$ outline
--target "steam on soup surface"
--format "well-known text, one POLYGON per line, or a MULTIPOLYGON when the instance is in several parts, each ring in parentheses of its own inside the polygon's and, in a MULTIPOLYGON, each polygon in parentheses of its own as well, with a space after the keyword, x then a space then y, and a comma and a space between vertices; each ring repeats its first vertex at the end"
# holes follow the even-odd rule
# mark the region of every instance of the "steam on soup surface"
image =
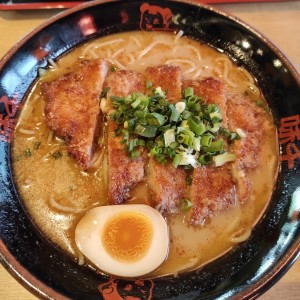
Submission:
MULTIPOLYGON (((161 65, 172 65, 181 67, 183 80, 199 80, 212 77, 224 84, 228 100, 233 95, 246 98, 250 106, 255 104, 263 119, 264 136, 259 142, 260 148, 255 169, 244 167, 242 175, 239 170, 232 170, 237 183, 247 177, 251 185, 249 197, 242 203, 237 200, 235 204, 206 220, 204 224, 197 226, 189 225, 189 211, 182 211, 175 215, 167 214, 166 218, 169 226, 170 241, 169 254, 165 262, 149 276, 157 276, 178 273, 196 268, 218 257, 249 237, 252 228, 265 209, 272 193, 278 165, 276 132, 272 116, 266 109, 266 104, 260 91, 256 86, 254 80, 247 71, 233 64, 227 56, 207 46, 183 36, 175 35, 169 33, 133 32, 117 34, 94 40, 77 48, 60 59, 40 78, 28 97, 16 127, 12 151, 14 172, 19 191, 26 207, 32 218, 43 233, 62 249, 82 263, 85 259, 76 246, 74 238, 75 227, 89 209, 108 204, 107 177, 107 119, 102 114, 100 122, 99 146, 94 153, 92 165, 86 172, 68 155, 65 142, 54 134, 45 123, 45 100, 41 92, 42 82, 50 82, 69 72, 76 70, 80 59, 94 60, 98 58, 107 59, 114 69, 123 69, 144 73, 147 67, 161 65)), ((130 191, 130 196, 124 203, 137 204, 151 204, 152 195, 149 191, 148 180, 144 181, 130 191)), ((247 107, 242 107, 244 111, 241 117, 247 119, 247 107)))

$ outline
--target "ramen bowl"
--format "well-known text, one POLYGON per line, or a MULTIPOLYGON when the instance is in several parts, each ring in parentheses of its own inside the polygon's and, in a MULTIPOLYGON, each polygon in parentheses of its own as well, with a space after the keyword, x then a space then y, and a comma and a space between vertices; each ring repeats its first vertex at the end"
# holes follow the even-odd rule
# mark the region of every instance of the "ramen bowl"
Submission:
POLYGON ((280 278, 298 256, 300 249, 299 219, 300 205, 300 159, 299 155, 300 143, 297 132, 300 122, 300 78, 298 73, 281 52, 265 38, 247 25, 235 18, 208 6, 182 1, 149 1, 145 2, 129 0, 108 2, 103 1, 87 3, 64 12, 51 19, 21 40, 0 62, 0 112, 1 120, 0 145, 0 196, 1 214, 0 233, 1 240, 0 247, 1 261, 21 283, 40 298, 51 299, 116 299, 130 297, 137 299, 246 299, 259 296, 280 278), (280 146, 278 174, 270 202, 252 231, 250 237, 225 254, 198 269, 177 275, 129 280, 105 275, 77 262, 48 239, 32 219, 24 206, 15 181, 12 166, 11 148, 17 119, 25 104, 25 100, 36 82, 40 70, 49 67, 49 61, 53 62, 79 45, 96 38, 127 31, 155 31, 182 32, 189 37, 228 55, 238 66, 242 66, 254 77, 272 112, 278 132, 278 142, 280 146))

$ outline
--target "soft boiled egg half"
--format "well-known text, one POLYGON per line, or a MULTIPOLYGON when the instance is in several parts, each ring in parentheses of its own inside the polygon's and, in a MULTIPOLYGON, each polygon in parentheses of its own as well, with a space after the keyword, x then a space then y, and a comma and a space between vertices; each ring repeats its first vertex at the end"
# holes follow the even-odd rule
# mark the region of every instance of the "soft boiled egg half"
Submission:
POLYGON ((145 275, 158 268, 164 261, 168 255, 169 243, 169 236, 167 223, 160 213, 155 209, 147 205, 139 204, 129 204, 125 205, 115 205, 99 207, 89 210, 83 218, 79 222, 75 231, 75 241, 77 246, 83 255, 87 257, 96 267, 107 273, 123 277, 135 277, 145 275))

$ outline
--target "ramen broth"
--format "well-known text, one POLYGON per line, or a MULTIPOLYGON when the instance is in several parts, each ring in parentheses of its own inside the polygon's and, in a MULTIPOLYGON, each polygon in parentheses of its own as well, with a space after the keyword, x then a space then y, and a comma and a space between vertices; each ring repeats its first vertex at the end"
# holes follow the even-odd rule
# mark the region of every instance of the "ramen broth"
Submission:
MULTIPOLYGON (((40 91, 40 82, 52 80, 73 69, 79 58, 94 59, 99 57, 108 59, 114 66, 143 73, 144 68, 152 65, 167 64, 179 65, 183 73, 183 79, 199 79, 212 76, 224 82, 229 92, 248 94, 251 101, 261 102, 263 98, 253 79, 247 71, 233 64, 227 56, 207 46, 183 36, 166 33, 137 32, 133 33, 122 33, 94 40, 77 48, 60 59, 41 77, 31 92, 21 113, 15 132, 12 150, 14 173, 18 188, 27 210, 43 234, 65 251, 83 263, 83 257, 76 248, 74 240, 75 226, 89 208, 107 204, 107 161, 105 139, 105 118, 101 123, 100 147, 93 156, 94 163, 88 171, 84 171, 68 156, 64 142, 55 136, 45 123, 44 110, 45 104, 40 91)), ((150 275, 156 276, 177 273, 196 268, 218 257, 228 251, 236 244, 248 238, 252 228, 263 212, 270 198, 273 189, 278 163, 275 126, 271 114, 266 112, 265 121, 268 130, 262 141, 262 150, 260 163, 256 169, 247 174, 252 181, 252 190, 249 198, 243 206, 238 204, 216 216, 198 228, 188 225, 186 213, 168 217, 170 232, 170 250, 168 258, 160 268, 150 275)), ((128 203, 148 203, 149 196, 146 184, 141 184, 132 191, 132 196, 128 203)))

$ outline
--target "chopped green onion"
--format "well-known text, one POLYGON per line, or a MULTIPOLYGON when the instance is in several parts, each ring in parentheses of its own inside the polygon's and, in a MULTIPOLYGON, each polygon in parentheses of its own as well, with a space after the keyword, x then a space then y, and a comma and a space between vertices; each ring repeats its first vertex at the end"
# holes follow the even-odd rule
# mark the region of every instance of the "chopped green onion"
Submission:
POLYGON ((179 154, 176 154, 173 160, 173 165, 176 169, 178 167, 182 158, 182 154, 181 153, 177 153, 179 154))
POLYGON ((210 118, 214 124, 215 123, 220 122, 220 121, 222 118, 221 114, 219 112, 215 111, 216 112, 213 112, 209 114, 210 118))
POLYGON ((33 150, 38 150, 40 148, 41 142, 35 142, 33 148, 35 149, 33 150))
POLYGON ((32 155, 32 153, 30 149, 26 149, 24 152, 25 156, 27 157, 31 157, 32 155))
POLYGON ((61 159, 60 158, 64 155, 58 150, 56 151, 52 154, 52 155, 55 160, 61 159))
POLYGON ((203 122, 197 122, 197 119, 195 118, 190 118, 187 122, 187 123, 192 131, 197 135, 199 136, 203 134, 205 131, 205 126, 203 122))
POLYGON ((157 128, 150 126, 143 126, 138 124, 135 129, 134 133, 144 137, 151 138, 155 137, 157 132, 157 128))
POLYGON ((204 151, 207 152, 212 153, 219 152, 224 150, 224 143, 223 139, 219 139, 219 140, 212 142, 211 142, 209 146, 204 148, 204 151))
POLYGON ((245 138, 246 137, 246 133, 240 128, 238 128, 237 127, 236 132, 241 138, 245 138))
POLYGON ((192 207, 193 205, 191 201, 185 198, 181 200, 181 211, 185 211, 183 212, 189 211, 192 207))
POLYGON ((160 148, 156 146, 154 147, 150 150, 150 156, 154 156, 159 153, 160 149, 160 148))
POLYGON ((213 112, 217 112, 219 113, 220 111, 217 105, 215 104, 210 104, 207 106, 207 110, 208 114, 215 113, 213 112))
POLYGON ((116 137, 120 135, 122 131, 123 130, 119 127, 115 129, 114 132, 114 136, 116 137))
POLYGON ((170 144, 169 146, 170 147, 168 148, 175 149, 177 148, 179 144, 176 142, 174 142, 170 144))
POLYGON ((136 151, 132 151, 130 154, 130 158, 133 159, 134 159, 140 156, 140 154, 141 154, 139 150, 134 150, 136 151))
POLYGON ((175 104, 175 108, 179 114, 180 114, 185 110, 186 106, 185 102, 179 102, 175 104))
POLYGON ((194 137, 193 139, 192 148, 197 151, 199 152, 201 148, 201 142, 200 137, 194 137))
POLYGON ((125 130, 122 130, 122 135, 123 133, 122 140, 119 142, 122 144, 128 143, 129 139, 129 132, 125 130))
POLYGON ((185 136, 182 132, 181 134, 178 134, 177 137, 177 142, 180 144, 184 143, 185 139, 185 136))
POLYGON ((138 138, 131 140, 128 144, 128 151, 131 152, 132 152, 135 147, 145 146, 145 141, 141 139, 136 139, 138 138))
POLYGON ((101 93, 99 98, 101 99, 106 97, 108 92, 110 89, 111 88, 107 87, 103 89, 101 93))
POLYGON ((185 152, 181 152, 181 158, 179 164, 180 165, 190 165, 194 167, 195 167, 197 162, 194 156, 195 155, 189 154, 188 154, 185 152))
POLYGON ((210 154, 209 153, 201 155, 200 155, 198 159, 198 162, 203 165, 206 165, 212 162, 213 158, 214 157, 210 154))
POLYGON ((220 124, 221 123, 218 122, 214 123, 212 128, 210 128, 210 132, 215 133, 217 133, 220 129, 220 124))
POLYGON ((187 120, 190 118, 191 118, 192 114, 190 111, 186 110, 184 110, 181 115, 182 117, 182 119, 187 120))
POLYGON ((180 113, 178 112, 173 104, 170 104, 169 107, 171 111, 172 112, 170 117, 170 121, 177 122, 180 116, 180 113))
POLYGON ((169 147, 171 144, 175 142, 175 129, 168 129, 164 134, 164 139, 165 147, 169 147))
POLYGON ((131 105, 134 109, 135 108, 141 103, 141 98, 140 100, 139 98, 135 100, 131 105))
POLYGON ((157 87, 154 92, 154 94, 156 94, 164 98, 165 97, 165 93, 162 91, 161 87, 157 87))
POLYGON ((202 136, 201 142, 201 146, 204 147, 209 147, 212 141, 212 135, 208 134, 206 134, 202 136))
POLYGON ((237 134, 239 133, 233 132, 231 132, 230 136, 228 138, 229 141, 239 140, 240 138, 241 137, 237 134))
MULTIPOLYGON (((140 157, 143 146, 147 148, 149 155, 164 164, 170 159, 173 163, 173 167, 183 166, 183 168, 189 170, 194 167, 211 163, 217 157, 224 152, 224 138, 231 142, 241 137, 237 132, 232 132, 227 129, 221 127, 222 115, 218 106, 214 104, 208 104, 195 94, 193 88, 186 88, 183 94, 184 98, 175 104, 170 103, 166 97, 166 93, 159 87, 153 90, 147 92, 151 95, 146 95, 139 93, 134 93, 126 97, 118 97, 112 96, 111 99, 114 111, 110 116, 119 126, 115 131, 115 135, 122 135, 120 142, 128 152, 131 158, 140 157)), ((148 89, 152 86, 152 82, 146 82, 148 89)))
POLYGON ((184 91, 184 97, 187 98, 194 95, 194 91, 192 87, 187 87, 184 91))
POLYGON ((226 153, 228 152, 221 154, 213 157, 213 161, 215 162, 215 166, 218 167, 223 165, 228 162, 234 161, 235 159, 235 154, 231 153, 226 153))
POLYGON ((146 84, 146 88, 149 89, 152 87, 152 83, 149 79, 146 84))
POLYGON ((153 112, 155 113, 150 113, 146 115, 146 120, 149 125, 154 126, 159 126, 163 125, 166 121, 165 117, 162 115, 158 113, 153 112))
POLYGON ((238 140, 241 138, 236 132, 232 132, 227 129, 223 128, 222 127, 221 134, 223 134, 226 138, 227 136, 228 141, 233 142, 231 141, 238 140))
POLYGON ((115 66, 111 66, 111 70, 112 72, 116 72, 117 71, 117 67, 115 66))

